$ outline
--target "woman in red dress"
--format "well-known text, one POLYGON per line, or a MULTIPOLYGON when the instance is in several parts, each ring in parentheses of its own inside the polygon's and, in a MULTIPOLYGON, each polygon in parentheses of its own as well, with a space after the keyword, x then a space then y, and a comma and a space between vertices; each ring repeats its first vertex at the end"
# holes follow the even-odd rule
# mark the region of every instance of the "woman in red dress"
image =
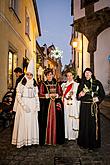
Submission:
POLYGON ((59 85, 54 77, 53 79, 53 73, 52 69, 48 68, 44 71, 45 77, 46 75, 47 80, 41 83, 40 88, 39 97, 40 95, 40 106, 39 119, 40 141, 40 145, 48 144, 49 145, 63 144, 64 142, 65 137, 64 132, 64 113, 63 104, 61 100, 62 92, 62 90, 60 84, 59 85))

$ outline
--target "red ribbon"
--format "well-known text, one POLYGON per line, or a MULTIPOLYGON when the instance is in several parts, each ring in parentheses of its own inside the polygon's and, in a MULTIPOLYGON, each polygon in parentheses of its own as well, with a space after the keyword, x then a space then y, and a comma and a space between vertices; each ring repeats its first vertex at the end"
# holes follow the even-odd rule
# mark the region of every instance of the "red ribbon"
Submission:
POLYGON ((72 83, 69 85, 68 86, 66 89, 65 93, 63 95, 63 101, 64 103, 64 99, 67 93, 71 90, 73 83, 72 83))

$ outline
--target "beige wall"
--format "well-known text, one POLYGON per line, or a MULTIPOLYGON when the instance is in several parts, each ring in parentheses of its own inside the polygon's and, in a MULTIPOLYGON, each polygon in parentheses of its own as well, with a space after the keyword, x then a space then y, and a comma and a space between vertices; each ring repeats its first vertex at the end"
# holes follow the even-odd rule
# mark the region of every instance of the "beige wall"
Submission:
MULTIPOLYGON (((74 20, 76 20, 80 18, 85 16, 85 8, 81 9, 81 0, 73 0, 74 2, 75 9, 73 6, 74 14, 74 20)), ((95 12, 102 9, 106 7, 110 7, 110 0, 99 0, 98 2, 94 3, 94 10, 95 12)))
POLYGON ((90 67, 90 55, 87 51, 88 47, 88 42, 87 38, 83 35, 83 57, 84 55, 83 64, 83 71, 88 67, 90 67))
POLYGON ((74 15, 74 20, 76 20, 80 18, 85 16, 85 8, 81 9, 81 0, 72 0, 74 1, 73 5, 74 4, 73 8, 74 12, 73 11, 74 15))
POLYGON ((39 35, 38 31, 38 27, 34 11, 34 7, 32 1, 33 0, 19 0, 19 18, 21 22, 22 23, 19 22, 13 12, 9 10, 9 1, 7 0, 2 0, 4 1, 0 1, 0 63, 1 61, 0 70, 0 102, 2 98, 7 91, 7 81, 8 59, 8 55, 9 47, 11 47, 11 49, 15 51, 18 56, 18 66, 22 67, 23 63, 23 58, 25 55, 25 51, 26 49, 28 53, 27 55, 29 59, 33 56, 36 61, 36 53, 35 55, 36 49, 36 39, 39 35), (30 18, 30 41, 26 34, 25 33, 25 9, 26 7, 30 18))
POLYGON ((74 49, 76 50, 76 67, 77 73, 81 78, 82 74, 82 53, 83 55, 83 70, 84 72, 85 68, 90 67, 90 55, 87 51, 88 46, 88 42, 87 38, 83 35, 83 46, 82 43, 82 34, 78 32, 78 48, 74 49), (83 53, 82 51, 83 48, 83 53))
POLYGON ((102 9, 106 7, 110 7, 110 0, 100 0, 94 4, 94 10, 95 12, 102 9))
POLYGON ((97 51, 96 51, 94 56, 95 60, 94 58, 95 63, 94 66, 95 66, 94 70, 95 68, 95 72, 96 78, 97 78, 101 81, 104 87, 106 94, 109 94, 110 90, 110 86, 108 84, 108 79, 110 82, 110 63, 107 59, 108 55, 110 55, 110 28, 109 28, 105 30, 98 36, 97 43, 97 51))

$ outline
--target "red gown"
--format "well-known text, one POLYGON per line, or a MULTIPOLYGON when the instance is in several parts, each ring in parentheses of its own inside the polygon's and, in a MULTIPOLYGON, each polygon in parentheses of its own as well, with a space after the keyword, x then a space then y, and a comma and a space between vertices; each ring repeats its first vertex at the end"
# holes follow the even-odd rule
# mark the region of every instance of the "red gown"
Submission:
POLYGON ((40 90, 39 94, 40 98, 40 104, 39 121, 39 133, 40 145, 48 144, 50 145, 63 144, 64 142, 65 137, 64 130, 64 110, 62 100, 61 101, 62 91, 61 86, 54 80, 50 81, 52 82, 47 81, 43 82, 40 86, 40 90), (56 98, 51 98, 50 99, 49 94, 53 94, 52 93, 56 94, 56 98))

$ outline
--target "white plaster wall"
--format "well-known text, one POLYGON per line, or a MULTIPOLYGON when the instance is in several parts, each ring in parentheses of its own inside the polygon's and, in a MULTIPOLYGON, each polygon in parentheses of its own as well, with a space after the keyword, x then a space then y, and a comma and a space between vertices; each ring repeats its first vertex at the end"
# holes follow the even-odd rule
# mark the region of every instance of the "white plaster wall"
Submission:
POLYGON ((101 0, 97 2, 94 4, 94 10, 95 12, 102 9, 102 8, 109 7, 110 7, 110 0, 101 0))
MULTIPOLYGON (((88 42, 87 38, 83 35, 83 70, 84 72, 85 68, 90 67, 90 55, 87 51, 88 46, 88 42)), ((81 49, 79 53, 79 68, 77 70, 78 75, 81 77, 82 75, 82 49, 81 49)), ((79 40, 82 40, 81 35, 81 33, 78 33, 78 36, 79 40)), ((81 42, 81 46, 82 48, 82 43, 81 42)))
POLYGON ((87 38, 83 35, 83 71, 88 67, 90 67, 90 55, 87 51, 88 47, 88 42, 87 38))
POLYGON ((104 87, 106 94, 109 94, 110 90, 109 92, 110 89, 108 83, 109 78, 110 80, 110 63, 107 59, 108 55, 110 55, 110 28, 107 29, 100 34, 97 39, 97 50, 94 54, 94 63, 95 69, 94 67, 96 78, 99 79, 101 81, 104 87))
MULTIPOLYGON (((73 8, 74 12, 74 20, 76 20, 80 18, 85 16, 85 8, 81 9, 81 0, 72 0, 74 1, 73 5, 74 4, 73 8)), ((101 0, 95 3, 94 4, 94 12, 95 12, 102 9, 106 7, 110 7, 110 0, 101 0)))
POLYGON ((85 8, 81 9, 81 1, 79 0, 74 0, 74 8, 73 6, 74 14, 74 20, 76 20, 80 18, 85 16, 85 8))

